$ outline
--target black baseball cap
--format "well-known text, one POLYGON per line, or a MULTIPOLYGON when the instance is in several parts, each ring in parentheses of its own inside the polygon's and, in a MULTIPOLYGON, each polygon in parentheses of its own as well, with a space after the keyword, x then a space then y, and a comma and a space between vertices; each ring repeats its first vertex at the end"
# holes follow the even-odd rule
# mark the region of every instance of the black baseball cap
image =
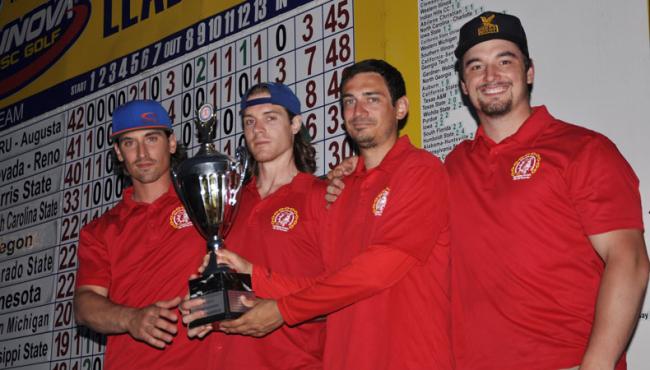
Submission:
POLYGON ((529 58, 526 34, 520 21, 516 16, 498 12, 487 11, 472 19, 466 23, 461 27, 458 45, 454 53, 460 61, 467 50, 479 43, 494 39, 501 39, 513 42, 518 46, 523 54, 529 58))

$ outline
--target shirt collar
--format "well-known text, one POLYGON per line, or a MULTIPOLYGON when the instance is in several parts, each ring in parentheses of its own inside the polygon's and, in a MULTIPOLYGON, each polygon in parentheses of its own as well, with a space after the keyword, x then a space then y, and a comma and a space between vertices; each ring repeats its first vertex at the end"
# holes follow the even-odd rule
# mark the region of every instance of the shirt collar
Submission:
MULTIPOLYGON (((298 172, 298 174, 294 177, 290 183, 281 187, 275 192, 272 194, 290 191, 291 192, 300 192, 305 190, 307 184, 311 179, 311 174, 302 172, 298 172)), ((250 192, 258 198, 260 198, 256 183, 257 177, 253 175, 248 183, 244 185, 244 191, 250 192)))
POLYGON ((388 168, 394 168, 393 163, 400 160, 401 154, 407 150, 412 146, 408 135, 404 135, 399 137, 396 142, 383 159, 378 166, 370 170, 366 169, 364 159, 363 161, 363 156, 359 156, 359 162, 355 169, 353 174, 359 176, 364 174, 369 171, 376 170, 384 170, 388 168))
POLYGON ((471 143, 471 149, 473 150, 479 141, 483 142, 487 147, 492 147, 496 145, 507 145, 511 143, 524 144, 532 143, 544 130, 547 126, 554 118, 550 114, 545 106, 541 106, 533 107, 531 115, 527 118, 519 129, 512 135, 506 138, 498 144, 488 137, 483 128, 480 124, 475 134, 475 138, 471 143))
POLYGON ((176 192, 174 188, 173 184, 171 184, 166 192, 159 197, 152 203, 138 202, 133 199, 134 186, 130 186, 124 190, 122 200, 125 206, 129 209, 142 206, 151 206, 160 204, 166 200, 172 198, 176 198, 176 192))

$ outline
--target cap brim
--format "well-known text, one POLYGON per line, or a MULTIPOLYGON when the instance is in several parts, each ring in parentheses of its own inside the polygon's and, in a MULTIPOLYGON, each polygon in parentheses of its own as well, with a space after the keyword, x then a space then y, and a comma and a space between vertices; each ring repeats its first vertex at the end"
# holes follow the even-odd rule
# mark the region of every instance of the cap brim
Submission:
POLYGON ((169 132, 173 132, 173 129, 172 129, 167 126, 151 125, 153 126, 141 126, 129 128, 126 128, 116 132, 111 133, 111 138, 115 138, 115 137, 125 133, 128 132, 139 130, 148 129, 158 129, 169 132))
POLYGON ((495 34, 484 35, 480 40, 473 40, 473 42, 469 42, 459 46, 454 52, 457 59, 461 60, 465 53, 474 46, 486 41, 488 41, 496 39, 500 39, 513 42, 521 51, 528 58, 528 50, 524 50, 521 46, 525 41, 520 38, 513 35, 501 34, 495 34))

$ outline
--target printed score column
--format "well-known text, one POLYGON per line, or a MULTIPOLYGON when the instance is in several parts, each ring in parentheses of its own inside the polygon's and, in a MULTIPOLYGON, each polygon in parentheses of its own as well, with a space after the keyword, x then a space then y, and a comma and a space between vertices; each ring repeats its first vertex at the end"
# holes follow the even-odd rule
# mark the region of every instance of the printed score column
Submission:
POLYGON ((0 297, 0 336, 2 343, 0 354, 0 363, 4 369, 27 366, 34 369, 49 369, 49 359, 53 350, 52 345, 54 281, 56 277, 56 249, 61 210, 60 203, 61 167, 63 159, 63 150, 64 114, 53 114, 43 118, 22 130, 13 130, 2 136, 2 160, 0 164, 1 183, 0 188, 0 286, 2 293, 0 297))

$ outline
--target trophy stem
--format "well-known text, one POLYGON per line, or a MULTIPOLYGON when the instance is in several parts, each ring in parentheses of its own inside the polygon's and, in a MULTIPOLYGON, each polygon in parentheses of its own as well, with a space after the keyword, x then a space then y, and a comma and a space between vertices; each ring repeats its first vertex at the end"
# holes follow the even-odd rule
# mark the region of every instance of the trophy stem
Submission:
POLYGON ((222 238, 217 235, 215 235, 207 241, 207 246, 208 252, 213 252, 215 253, 220 249, 224 247, 224 242, 222 238))
POLYGON ((227 272, 232 272, 232 269, 229 268, 227 264, 218 264, 217 262, 216 251, 224 247, 224 241, 219 236, 215 235, 213 238, 208 241, 207 246, 209 257, 209 261, 203 273, 203 278, 208 277, 216 273, 227 272))
POLYGON ((203 277, 206 278, 216 273, 217 272, 217 268, 216 255, 213 251, 209 251, 209 260, 208 264, 203 272, 203 277))

